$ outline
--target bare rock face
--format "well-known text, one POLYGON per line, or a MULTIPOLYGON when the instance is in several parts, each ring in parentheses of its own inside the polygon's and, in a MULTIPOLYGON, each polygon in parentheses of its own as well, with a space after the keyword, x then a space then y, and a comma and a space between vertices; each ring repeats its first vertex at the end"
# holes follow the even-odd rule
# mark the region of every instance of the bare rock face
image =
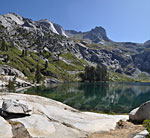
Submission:
POLYGON ((54 23, 54 26, 57 31, 60 35, 62 35, 66 37, 68 37, 65 31, 62 26, 59 25, 54 23))
MULTIPOLYGON (((25 106, 28 104, 33 107, 32 110, 32 115, 28 116, 20 117, 21 116, 12 118, 14 117, 9 118, 9 123, 11 124, 14 137, 23 134, 29 137, 25 137, 27 138, 34 137, 53 138, 85 138, 91 133, 102 131, 108 131, 111 129, 115 129, 116 124, 120 119, 125 120, 129 119, 127 115, 109 115, 93 113, 85 112, 81 112, 66 105, 51 99, 40 97, 40 96, 11 93, 8 94, 6 94, 0 95, 0 107, 1 109, 1 104, 4 110, 12 113, 28 113, 29 107, 25 106), (12 100, 9 99, 14 99, 12 100)), ((0 119, 0 128, 1 126, 1 122, 4 121, 0 119)), ((0 138, 1 138, 1 134, 2 136, 4 135, 0 133, 0 138)))
POLYGON ((9 14, 1 15, 0 16, 0 20, 3 26, 9 28, 10 29, 11 27, 11 29, 18 24, 19 25, 23 25, 24 24, 23 19, 22 17, 14 13, 7 13, 9 14))
POLYGON ((133 110, 129 113, 129 120, 136 122, 141 122, 147 119, 150 119, 150 101, 147 102, 143 104, 139 107, 133 110))
POLYGON ((9 113, 20 114, 31 115, 32 113, 32 107, 28 105, 27 104, 25 101, 21 101, 11 100, 4 100, 2 106, 2 111, 6 111, 4 112, 9 113))

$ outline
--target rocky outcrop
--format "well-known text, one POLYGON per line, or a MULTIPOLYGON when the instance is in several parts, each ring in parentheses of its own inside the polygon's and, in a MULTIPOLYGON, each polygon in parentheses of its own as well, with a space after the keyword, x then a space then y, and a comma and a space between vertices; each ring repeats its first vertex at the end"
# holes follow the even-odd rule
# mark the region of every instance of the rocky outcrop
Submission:
POLYGON ((143 104, 139 107, 133 110, 129 113, 129 120, 133 121, 134 122, 141 122, 147 119, 150 119, 150 101, 147 102, 143 104))
POLYGON ((63 36, 68 37, 65 31, 62 26, 59 25, 54 23, 54 26, 58 33, 59 34, 63 36))
POLYGON ((31 115, 32 113, 32 107, 29 105, 24 101, 19 100, 19 101, 14 100, 10 99, 11 100, 4 100, 2 106, 2 111, 6 113, 6 114, 9 113, 14 114, 18 114, 31 115))
POLYGON ((5 65, 0 65, 0 75, 6 75, 13 76, 17 76, 23 78, 25 78, 24 74, 20 71, 12 67, 5 65))
MULTIPOLYGON (((56 101, 49 99, 37 96, 20 94, 2 94, 0 97, 0 105, 2 106, 3 101, 11 99, 25 102, 32 106, 32 115, 28 116, 20 117, 10 117, 8 116, 9 121, 8 121, 11 125, 11 127, 1 116, 0 121, 0 125, 2 121, 3 122, 6 122, 8 130, 7 133, 9 133, 8 138, 12 138, 12 133, 10 128, 13 127, 13 134, 17 134, 14 131, 16 130, 16 126, 13 125, 19 125, 18 127, 23 129, 24 133, 25 133, 31 137, 35 137, 56 138, 73 138, 86 137, 91 133, 101 131, 108 131, 111 129, 115 129, 116 123, 117 122, 121 119, 125 120, 129 119, 127 115, 109 115, 93 113, 85 112, 81 112, 68 106, 56 101), (1 117, 4 120, 1 121, 1 117)), ((6 135, 3 131, 0 136, 6 135)), ((18 131, 17 131, 17 133, 22 133, 18 131)), ((2 131, 1 129, 0 132, 2 131)))
POLYGON ((144 45, 146 48, 150 48, 150 40, 149 40, 145 42, 144 45))
POLYGON ((13 26, 14 27, 17 25, 23 25, 24 24, 23 17, 22 17, 15 13, 7 13, 9 14, 1 15, 0 16, 0 20, 1 24, 5 27, 7 27, 8 30, 13 30, 13 26))
POLYGON ((13 81, 14 80, 15 85, 20 86, 29 86, 33 85, 31 83, 27 81, 27 79, 24 74, 20 71, 14 68, 7 65, 0 65, 0 86, 4 86, 8 85, 9 80, 13 81), (16 78, 15 80, 13 79, 16 78))
POLYGON ((51 31, 55 33, 55 34, 59 34, 54 26, 54 24, 50 21, 47 19, 43 19, 45 20, 41 20, 37 22, 43 27, 41 28, 45 29, 47 31, 51 31))
POLYGON ((145 49, 143 52, 136 54, 131 57, 133 57, 133 61, 136 66, 142 71, 144 71, 150 73, 150 59, 149 61, 150 57, 150 50, 149 49, 145 49))
POLYGON ((123 72, 129 75, 133 75, 134 73, 137 69, 135 65, 133 63, 132 57, 128 54, 122 52, 121 50, 117 49, 117 48, 111 51, 106 49, 99 49, 101 50, 89 48, 84 45, 80 43, 79 43, 75 45, 76 49, 78 49, 78 53, 80 53, 80 57, 81 57, 87 60, 88 61, 98 64, 100 64, 105 65, 108 69, 113 70, 119 73, 121 73, 123 72))

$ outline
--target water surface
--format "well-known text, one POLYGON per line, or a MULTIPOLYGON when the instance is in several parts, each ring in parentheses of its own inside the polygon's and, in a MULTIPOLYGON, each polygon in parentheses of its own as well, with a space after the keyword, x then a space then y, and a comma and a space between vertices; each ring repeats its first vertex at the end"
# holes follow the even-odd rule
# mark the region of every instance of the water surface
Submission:
POLYGON ((48 85, 47 87, 41 86, 37 87, 33 87, 24 92, 30 94, 34 94, 54 99, 58 101, 62 102, 75 108, 84 111, 98 111, 108 113, 112 112, 119 113, 129 113, 132 109, 137 107, 141 104, 149 100, 150 100, 150 83, 104 83, 98 82, 100 83, 69 83, 48 85))

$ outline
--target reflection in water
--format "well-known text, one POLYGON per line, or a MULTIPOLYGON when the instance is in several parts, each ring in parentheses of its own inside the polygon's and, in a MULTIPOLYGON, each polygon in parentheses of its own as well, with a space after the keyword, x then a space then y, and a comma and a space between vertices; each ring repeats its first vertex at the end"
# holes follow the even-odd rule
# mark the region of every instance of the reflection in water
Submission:
POLYGON ((90 111, 102 111, 107 113, 111 112, 120 113, 126 113, 130 112, 133 108, 135 108, 144 102, 150 100, 150 84, 148 83, 103 83, 100 82, 96 83, 69 83, 54 85, 50 85, 46 87, 43 86, 30 88, 24 93, 34 94, 39 95, 57 100, 69 105, 73 107, 81 110, 90 111))

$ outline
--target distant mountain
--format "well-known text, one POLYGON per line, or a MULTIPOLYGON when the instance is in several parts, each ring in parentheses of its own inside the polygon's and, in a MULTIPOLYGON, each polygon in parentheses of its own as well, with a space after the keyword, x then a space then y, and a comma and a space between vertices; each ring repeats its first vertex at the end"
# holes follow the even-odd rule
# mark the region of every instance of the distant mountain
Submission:
POLYGON ((79 32, 74 30, 65 30, 65 31, 69 37, 72 37, 76 35, 82 34, 82 32, 80 30, 79 32))
POLYGON ((72 30, 66 30, 66 32, 68 35, 69 36, 78 38, 82 39, 86 39, 91 41, 95 43, 100 43, 106 41, 107 42, 111 42, 111 40, 107 37, 106 30, 104 28, 100 27, 94 27, 96 28, 89 30, 91 31, 85 32, 79 32, 72 30))
POLYGON ((140 43, 126 42, 117 42, 113 41, 109 38, 108 37, 106 31, 103 27, 94 27, 96 28, 89 30, 91 31, 84 32, 78 31, 80 32, 73 30, 66 30, 66 34, 70 37, 76 39, 82 39, 90 41, 94 43, 95 43, 105 46, 110 46, 125 47, 135 52, 140 51, 142 51, 145 46, 150 47, 150 41, 148 41, 144 43, 140 43))

